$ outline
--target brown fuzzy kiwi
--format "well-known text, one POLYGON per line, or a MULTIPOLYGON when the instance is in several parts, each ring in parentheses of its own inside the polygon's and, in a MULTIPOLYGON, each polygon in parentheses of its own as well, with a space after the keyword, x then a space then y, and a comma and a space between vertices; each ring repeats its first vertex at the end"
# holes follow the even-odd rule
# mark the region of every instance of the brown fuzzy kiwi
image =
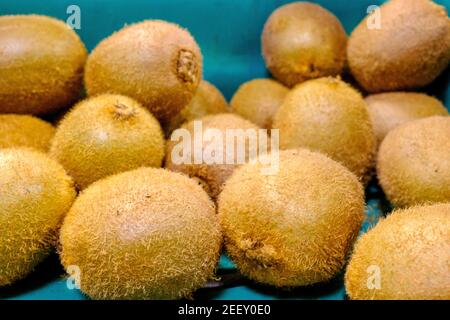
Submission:
POLYGON ((72 265, 78 266, 80 273, 80 286, 82 291, 94 299, 170 299, 189 298, 194 291, 202 286, 213 277, 219 258, 222 239, 214 205, 205 192, 192 180, 185 176, 162 169, 148 168, 141 168, 98 181, 82 192, 65 218, 61 231, 61 262, 67 270, 72 265))
MULTIPOLYGON (((217 164, 209 164, 204 161, 196 165, 194 157, 195 129, 195 121, 200 121, 202 125, 203 134, 208 130, 212 129, 218 130, 222 134, 223 150, 223 159, 229 151, 226 148, 226 129, 254 130, 259 138, 259 127, 237 115, 229 113, 230 114, 224 114, 210 115, 197 120, 192 121, 183 125, 179 130, 183 129, 189 132, 192 141, 190 145, 192 150, 191 157, 189 157, 191 163, 185 163, 177 164, 173 157, 173 152, 178 156, 183 155, 184 150, 179 153, 178 147, 185 141, 174 139, 167 142, 165 167, 170 170, 184 173, 197 179, 205 188, 211 196, 215 199, 222 189, 223 184, 238 165, 236 159, 237 150, 234 150, 234 164, 227 163, 217 164)), ((245 160, 248 160, 248 156, 252 154, 253 146, 249 144, 250 139, 246 136, 245 160)), ((201 150, 204 154, 209 143, 208 141, 203 141, 201 150)), ((177 134, 177 130, 173 132, 177 134)))
POLYGON ((338 79, 332 78, 322 78, 305 82, 297 86, 289 93, 275 116, 273 127, 280 129, 280 149, 287 149, 301 147, 322 152, 345 165, 361 179, 365 179, 373 163, 376 142, 366 105, 361 95, 349 85, 338 79))
POLYGON ((194 96, 190 103, 176 116, 172 118, 166 130, 166 132, 170 133, 177 128, 179 128, 183 123, 212 114, 223 113, 230 111, 228 103, 222 93, 212 84, 204 80, 203 79, 200 83, 194 96))
POLYGON ((167 122, 187 105, 194 95, 202 77, 202 55, 196 42, 189 32, 175 24, 158 20, 148 20, 143 22, 127 26, 99 43, 90 55, 86 64, 85 81, 86 88, 89 95, 95 95, 108 92, 126 95, 135 99, 146 107, 160 120, 167 122))
POLYGON ((272 175, 262 174, 262 164, 247 164, 238 169, 226 183, 218 202, 218 213, 225 239, 225 245, 228 253, 244 275, 258 282, 279 287, 291 287, 308 285, 329 280, 340 271, 355 240, 364 217, 364 191, 356 176, 340 164, 321 154, 299 149, 281 151, 279 155, 279 171, 272 175))
POLYGON ((344 29, 340 22, 331 12, 316 4, 305 2, 294 2, 280 7, 271 14, 264 27, 262 38, 262 48, 264 59, 268 68, 274 77, 286 85, 290 87, 306 80, 326 76, 335 76, 342 73, 346 57, 346 47, 347 37, 344 29))
POLYGON ((232 98, 230 104, 233 110, 238 114, 263 128, 271 129, 273 117, 289 91, 289 89, 277 81, 270 79, 253 79, 253 80, 246 82, 240 86, 232 98))
POLYGON ((47 152, 50 147, 50 143, 55 133, 55 128, 50 124, 33 116, 25 115, 7 114, 5 115, 0 115, 0 148, 23 147, 27 147, 34 148, 43 152, 47 152))
POLYGON ((61 163, 74 180, 79 189, 83 189, 93 182, 110 175, 144 166, 155 167, 161 167, 164 156, 164 139, 161 127, 156 119, 149 112, 133 99, 119 95, 105 94, 81 101, 67 114, 58 127, 50 149, 50 155, 61 163))
POLYGON ((399 125, 413 120, 438 115, 449 115, 448 111, 442 103, 437 99, 422 93, 408 92, 391 92, 371 95, 365 98, 371 118, 375 134, 379 145, 387 134, 390 131, 399 125))
POLYGON ((69 209, 76 196, 72 181, 61 166, 42 153, 31 149, 13 148, 9 149, 0 149, 0 283, 0 287, 9 285, 25 277, 49 254, 56 243, 58 230, 64 216, 69 209))
POLYGON ((379 181, 387 197, 395 206, 402 207, 439 202, 450 202, 450 116, 445 117, 435 116, 406 123, 392 130, 383 141, 378 152, 377 171, 379 181))
POLYGON ((351 299, 360 300, 420 300, 437 299, 446 300, 450 299, 450 264, 450 203, 427 206, 421 206, 395 211, 385 219, 380 221, 375 227, 361 237, 357 242, 345 275, 345 284, 347 293, 351 299))
POLYGON ((350 36, 347 49, 349 65, 352 73, 360 84, 369 92, 394 91, 419 88, 431 83, 447 66, 450 60, 450 22, 445 8, 436 4, 429 0, 391 0, 382 5, 379 12, 380 23, 379 28, 371 23, 375 16, 367 16, 353 32, 350 36))
POLYGON ((42 114, 54 112, 71 105, 81 94, 84 64, 87 58, 87 51, 77 34, 73 31, 62 21, 47 16, 31 15, 0 16, 0 113, 35 114, 42 114))

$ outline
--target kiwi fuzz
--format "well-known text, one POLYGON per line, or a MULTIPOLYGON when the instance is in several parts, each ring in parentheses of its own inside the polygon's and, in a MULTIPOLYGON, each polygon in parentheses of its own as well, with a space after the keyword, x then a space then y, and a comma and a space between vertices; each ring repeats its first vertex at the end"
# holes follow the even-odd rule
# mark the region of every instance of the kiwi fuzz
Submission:
MULTIPOLYGON (((239 165, 235 162, 231 163, 211 164, 205 163, 196 164, 194 160, 194 155, 191 153, 192 158, 190 163, 183 163, 179 164, 174 161, 172 153, 174 149, 177 145, 176 141, 168 140, 166 149, 165 167, 172 171, 184 173, 201 181, 201 185, 208 185, 205 189, 213 199, 217 198, 225 182, 239 165)), ((206 116, 199 119, 195 119, 184 124, 181 128, 188 131, 191 136, 195 136, 195 127, 196 121, 201 121, 203 132, 209 129, 219 130, 222 135, 223 139, 226 139, 226 133, 228 129, 252 130, 260 134, 259 127, 238 115, 230 113, 220 113, 206 116)), ((248 156, 255 150, 249 150, 249 137, 245 136, 245 159, 248 160, 248 156)), ((222 142, 224 155, 228 152, 226 149, 227 142, 224 140, 222 142)), ((202 153, 208 145, 208 141, 202 141, 202 153)), ((192 142, 191 147, 195 147, 192 142)))
POLYGON ((95 97, 86 99, 77 104, 64 118, 58 126, 50 150, 50 155, 61 163, 74 179, 78 188, 82 190, 95 181, 110 175, 142 167, 161 167, 164 156, 164 148, 165 142, 161 126, 151 113, 135 100, 125 96, 109 94, 103 94, 95 97))
POLYGON ((374 160, 376 145, 376 141, 370 117, 365 101, 359 92, 338 78, 327 77, 318 79, 310 80, 298 85, 290 91, 279 108, 274 118, 273 128, 280 130, 280 149, 305 148, 324 153, 347 167, 363 181, 367 183, 374 160))
POLYGON ((188 31, 175 24, 160 20, 147 20, 124 27, 99 43, 90 54, 86 64, 84 79, 87 92, 89 96, 95 96, 99 94, 110 93, 124 95, 134 99, 143 105, 160 121, 165 125, 174 117, 191 101, 202 78, 202 55, 197 43, 188 31), (124 55, 128 59, 123 59, 124 55))
POLYGON ((347 37, 343 26, 333 14, 319 5, 307 2, 293 2, 279 7, 273 12, 265 23, 262 35, 262 52, 267 67, 275 78, 287 86, 291 87, 306 80, 328 76, 336 76, 342 73, 346 57, 346 47, 347 37))
POLYGON ((2 61, 0 65, 0 113, 46 115, 59 112, 69 107, 81 96, 82 90, 84 67, 88 54, 86 49, 79 36, 62 21, 51 17, 40 15, 6 15, 0 17, 0 46, 2 53, 2 61))
POLYGON ((380 146, 377 159, 377 174, 379 182, 384 192, 393 205, 397 207, 405 207, 443 202, 450 202, 450 159, 449 155, 450 145, 450 116, 434 116, 405 123, 397 127, 388 133, 380 146))
POLYGON ((450 280, 449 276, 450 246, 450 202, 441 204, 425 206, 416 206, 400 210, 396 210, 380 221, 370 230, 359 238, 356 244, 345 274, 345 286, 347 294, 352 300, 450 300, 450 280))
POLYGON ((60 235, 61 249, 61 262, 67 271, 71 265, 78 265, 83 276, 80 282, 81 291, 94 299, 174 299, 191 298, 194 291, 202 287, 209 280, 213 278, 220 254, 222 237, 214 205, 206 193, 195 181, 183 175, 159 168, 141 168, 105 178, 94 183, 81 193, 64 220, 60 235))
POLYGON ((373 16, 369 15, 355 28, 349 38, 347 49, 348 62, 351 72, 361 86, 369 93, 374 93, 390 91, 411 90, 421 88, 433 82, 448 66, 450 59, 450 21, 445 8, 429 0, 393 0, 383 3, 379 8, 379 15, 381 19, 381 28, 371 28, 373 16), (413 37, 415 41, 410 41, 413 37))
POLYGON ((25 277, 52 252, 57 241, 59 229, 63 219, 76 197, 76 193, 72 179, 67 175, 62 166, 43 153, 32 149, 24 148, 7 148, 0 150, 0 191, 2 198, 0 205, 0 287, 12 284, 25 277))
POLYGON ((321 154, 302 149, 280 151, 280 170, 274 175, 265 175, 261 173, 261 163, 248 163, 237 169, 227 181, 218 200, 218 213, 224 235, 227 252, 242 274, 259 283, 282 288, 289 288, 309 285, 330 280, 340 271, 357 235, 363 219, 364 205, 364 196, 363 187, 354 174, 340 164, 321 154), (328 231, 331 225, 334 232, 328 231))
POLYGON ((372 94, 365 98, 377 139, 378 146, 389 132, 396 127, 407 122, 423 118, 442 115, 449 115, 448 111, 442 103, 442 102, 435 98, 422 93, 410 92, 390 92, 388 93, 372 94))
POLYGON ((164 123, 164 130, 168 138, 175 129, 180 127, 183 123, 204 117, 204 116, 221 113, 225 113, 230 111, 226 99, 217 87, 205 80, 202 80, 197 89, 194 96, 187 106, 183 108, 183 110, 175 116, 170 119, 169 123, 164 123))
POLYGON ((51 124, 33 116, 29 115, 5 114, 0 116, 0 148, 24 147, 33 148, 46 153, 49 149, 55 132, 55 128, 51 124))

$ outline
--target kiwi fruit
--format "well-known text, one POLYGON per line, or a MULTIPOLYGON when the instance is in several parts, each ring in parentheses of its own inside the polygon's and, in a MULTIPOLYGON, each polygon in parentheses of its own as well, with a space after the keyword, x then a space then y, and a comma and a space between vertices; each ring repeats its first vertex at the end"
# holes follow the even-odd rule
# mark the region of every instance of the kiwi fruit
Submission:
POLYGON ((377 173, 380 184, 387 197, 394 206, 403 207, 440 202, 450 202, 450 117, 436 116, 409 122, 399 126, 389 132, 381 144, 378 154, 377 165, 377 173))
POLYGON ((364 190, 356 176, 339 163, 321 154, 302 149, 280 151, 279 156, 279 170, 273 175, 262 174, 261 163, 248 163, 239 168, 227 181, 218 201, 218 213, 224 236, 226 250, 242 274, 257 282, 278 287, 292 287, 309 285, 329 280, 335 276, 342 268, 362 223, 364 215, 364 190))
POLYGON ((51 124, 32 116, 28 115, 5 114, 0 116, 0 148, 25 147, 34 148, 40 151, 47 152, 50 147, 50 143, 55 133, 55 129, 51 124))
POLYGON ((189 32, 175 24, 158 20, 148 20, 139 23, 127 26, 100 42, 90 55, 86 64, 85 83, 88 95, 96 95, 102 93, 109 93, 122 94, 135 99, 149 109, 159 120, 167 122, 187 105, 193 97, 202 77, 202 55, 196 42, 189 32))
POLYGON ((225 113, 229 111, 229 106, 223 94, 212 84, 202 79, 193 98, 190 102, 179 114, 172 118, 166 131, 166 132, 170 133, 177 128, 178 128, 185 122, 200 118, 210 114, 225 113))
POLYGON ((409 92, 392 92, 369 95, 365 99, 371 118, 375 134, 379 145, 389 131, 401 124, 418 119, 438 115, 449 115, 448 111, 442 103, 437 99, 423 93, 409 92))
POLYGON ((450 281, 449 272, 450 250, 450 203, 425 206, 419 206, 406 209, 396 210, 385 219, 380 221, 375 227, 361 237, 357 242, 345 275, 345 285, 347 293, 352 300, 428 300, 435 299, 450 300, 450 281))
MULTIPOLYGON (((190 144, 192 151, 183 150, 182 153, 178 153, 177 146, 185 142, 177 139, 172 135, 171 139, 167 143, 165 167, 170 170, 186 174, 195 179, 200 183, 214 200, 221 191, 224 183, 233 172, 235 168, 239 166, 237 162, 237 151, 233 149, 234 153, 233 163, 226 163, 225 158, 230 151, 226 147, 226 131, 230 129, 253 130, 256 132, 259 138, 259 127, 237 115, 229 113, 219 114, 206 116, 200 119, 194 120, 184 124, 181 128, 174 131, 175 134, 179 130, 187 130, 191 139, 190 144), (200 163, 195 163, 194 152, 195 154, 195 143, 196 133, 195 126, 197 120, 202 126, 202 132, 199 132, 204 135, 208 130, 218 130, 221 134, 223 149, 222 163, 207 163, 205 160, 200 163), (174 159, 174 155, 184 157, 185 151, 190 163, 177 163, 174 159)), ((246 135, 245 140, 246 147, 245 152, 245 161, 249 160, 249 156, 255 151, 250 143, 250 139, 246 135)), ((201 153, 205 154, 210 142, 206 140, 202 142, 201 153)))
POLYGON ((164 139, 161 126, 152 114, 140 104, 134 100, 125 96, 110 94, 104 94, 95 97, 89 98, 80 102, 66 115, 57 128, 49 153, 55 159, 62 164, 67 171, 73 178, 78 188, 83 189, 93 182, 110 175, 144 166, 155 167, 161 167, 164 156, 164 139))
POLYGON ((49 254, 56 243, 58 230, 66 213, 75 199, 76 193, 71 179, 60 165, 46 156, 45 154, 32 149, 20 148, 12 148, 8 149, 0 149, 0 192, 1 196, 0 207, 0 287, 9 285, 25 277, 49 254))
POLYGON ((275 78, 286 85, 291 87, 306 80, 327 76, 335 76, 341 74, 345 64, 347 36, 343 27, 339 21, 331 12, 316 4, 305 2, 294 2, 280 7, 273 12, 265 24, 262 35, 262 52, 267 67, 275 78))
POLYGON ((280 149, 287 149, 301 147, 324 153, 345 165, 362 180, 366 180, 373 163, 376 141, 366 104, 360 93, 339 79, 329 77, 311 80, 298 85, 289 92, 274 118, 273 128, 278 128, 280 132, 280 149))
POLYGON ((396 91, 419 88, 431 83, 447 66, 450 60, 450 22, 445 8, 429 0, 391 0, 382 5, 379 12, 380 22, 379 27, 372 25, 368 19, 374 19, 370 16, 366 17, 356 28, 349 37, 348 46, 348 60, 351 71, 361 86, 369 92, 396 91))
POLYGON ((93 299, 168 299, 189 298, 194 291, 202 286, 213 277, 219 259, 222 237, 214 205, 202 188, 194 181, 183 175, 159 168, 140 168, 103 179, 93 184, 81 193, 64 220, 60 236, 62 265, 67 269, 74 264, 80 269, 80 289, 93 299))
POLYGON ((273 117, 289 91, 289 89, 280 83, 272 79, 254 79, 244 83, 238 88, 230 103, 233 111, 261 127, 269 129, 271 128, 273 117))
POLYGON ((9 16, 0 16, 0 113, 33 114, 45 114, 55 112, 71 105, 81 95, 84 65, 87 58, 87 51, 77 34, 62 21, 50 17, 37 15, 13 15, 9 16))

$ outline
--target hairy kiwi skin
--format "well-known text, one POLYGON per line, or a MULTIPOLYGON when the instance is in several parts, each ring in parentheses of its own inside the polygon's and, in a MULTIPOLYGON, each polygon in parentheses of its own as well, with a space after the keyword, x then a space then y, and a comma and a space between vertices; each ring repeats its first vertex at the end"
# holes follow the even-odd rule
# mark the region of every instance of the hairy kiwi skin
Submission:
POLYGON ((379 181, 387 197, 395 206, 402 207, 440 202, 450 202, 450 116, 444 117, 436 116, 409 122, 399 126, 390 132, 383 141, 378 152, 377 167, 377 173, 379 181))
POLYGON ((81 94, 84 64, 87 58, 87 51, 77 34, 68 27, 64 22, 47 16, 31 15, 0 16, 0 74, 0 113, 33 114, 43 114, 55 112, 72 104, 81 94))
POLYGON ((176 116, 172 118, 166 132, 170 133, 177 128, 179 128, 183 123, 212 114, 225 113, 229 111, 229 106, 223 94, 212 84, 202 79, 193 98, 187 106, 176 116))
POLYGON ((9 285, 25 277, 49 254, 57 239, 57 232, 64 216, 69 209, 76 196, 72 181, 61 166, 42 153, 31 149, 13 148, 9 149, 0 149, 0 192, 1 196, 0 207, 0 287, 9 285))
POLYGON ((133 99, 119 95, 105 94, 81 101, 67 114, 58 127, 50 149, 50 155, 64 166, 67 171, 73 178, 78 188, 83 189, 93 182, 109 175, 138 168, 142 166, 161 167, 164 156, 164 139, 161 127, 156 119, 149 112, 133 99))
POLYGON ((371 118, 375 134, 379 145, 389 131, 402 124, 414 120, 432 116, 449 115, 448 111, 442 103, 437 99, 422 93, 408 92, 393 92, 387 93, 373 94, 365 98, 371 118))
POLYGON ((345 284, 347 293, 351 299, 360 300, 420 300, 437 299, 446 300, 450 299, 450 281, 449 272, 450 250, 450 203, 427 206, 421 206, 395 211, 385 219, 380 221, 375 227, 361 237, 357 242, 345 275, 345 284), (375 276, 368 271, 371 266, 379 267, 380 285, 379 289, 369 289, 368 284, 371 276, 375 276))
POLYGON ((340 164, 321 154, 312 152, 306 150, 286 150, 280 152, 280 170, 274 175, 261 174, 261 164, 246 164, 237 170, 226 183, 218 202, 218 213, 224 235, 227 252, 243 274, 258 282, 278 287, 291 287, 308 285, 328 280, 335 276, 344 265, 346 257, 357 235, 363 219, 364 205, 364 194, 362 186, 354 174, 340 164))
POLYGON ((277 81, 270 79, 253 79, 253 80, 246 82, 240 86, 234 95, 230 103, 233 110, 238 114, 263 128, 271 129, 273 117, 289 91, 290 90, 277 81))
POLYGON ((321 78, 304 82, 291 90, 280 107, 275 117, 273 127, 280 129, 280 149, 287 149, 300 147, 322 152, 345 165, 362 180, 366 180, 369 172, 373 164, 376 141, 367 107, 360 93, 339 79, 331 78, 321 78))
POLYGON ((55 129, 51 124, 32 116, 26 115, 7 114, 5 115, 0 115, 0 148, 25 147, 34 148, 40 151, 47 152, 50 147, 50 143, 55 133, 55 129))
POLYGON ((182 175, 162 169, 148 168, 141 168, 98 181, 82 192, 65 218, 61 231, 61 261, 66 269, 71 265, 78 265, 81 273, 81 290, 93 299, 174 299, 190 297, 191 293, 205 284, 213 275, 218 262, 222 239, 219 225, 214 206, 208 196, 196 182, 182 175))
POLYGON ((368 19, 373 19, 370 16, 363 20, 350 36, 348 44, 348 61, 352 73, 363 88, 369 92, 395 91, 419 88, 431 83, 447 66, 450 60, 450 23, 445 8, 436 4, 429 0, 391 0, 380 7, 379 13, 381 20, 380 28, 369 28, 368 19))
POLYGON ((202 77, 202 55, 197 44, 188 31, 179 27, 178 25, 158 20, 149 20, 125 27, 104 40, 96 47, 90 55, 86 64, 85 81, 86 88, 89 95, 96 95, 102 93, 111 93, 122 94, 135 99, 149 109, 160 121, 167 122, 187 105, 193 97, 202 77))
POLYGON ((262 46, 263 56, 267 66, 274 77, 286 85, 291 87, 306 80, 326 76, 335 76, 342 73, 346 57, 346 47, 347 37, 344 29, 340 22, 331 12, 316 4, 305 2, 295 2, 282 6, 274 11, 265 24, 262 36, 262 46))
MULTIPOLYGON (((213 199, 215 199, 221 191, 225 182, 239 164, 206 164, 208 163, 195 164, 192 155, 191 164, 176 164, 173 160, 173 154, 175 146, 181 142, 171 140, 167 142, 165 167, 171 171, 180 172, 196 178, 201 185, 203 185, 213 199)), ((203 133, 209 129, 217 129, 225 136, 227 129, 255 130, 257 133, 260 128, 250 122, 235 114, 228 113, 222 114, 210 115, 197 120, 202 122, 203 133)), ((183 125, 180 129, 188 130, 192 138, 194 138, 194 124, 195 120, 183 125)), ((202 152, 205 148, 208 144, 208 141, 204 141, 202 152)), ((223 140, 224 150, 224 156, 226 153, 225 147, 227 142, 223 140)), ((246 157, 250 154, 248 147, 246 150, 246 157)), ((246 145, 248 145, 249 138, 246 138, 246 145)))

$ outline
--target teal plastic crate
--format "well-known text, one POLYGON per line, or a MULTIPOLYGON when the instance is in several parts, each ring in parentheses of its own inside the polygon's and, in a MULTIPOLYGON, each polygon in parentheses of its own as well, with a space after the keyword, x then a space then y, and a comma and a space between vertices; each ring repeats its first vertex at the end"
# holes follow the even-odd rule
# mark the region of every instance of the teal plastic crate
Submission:
MULTIPOLYGON (((81 28, 77 31, 89 50, 93 49, 101 40, 125 25, 147 19, 161 19, 177 23, 186 28, 191 32, 201 47, 204 58, 204 78, 217 86, 229 100, 241 83, 257 77, 269 77, 261 55, 260 38, 264 23, 274 9, 291 1, 281 0, 113 0, 58 0, 36 1, 22 0, 8 1, 2 0, 0 4, 0 15, 13 14, 43 14, 66 20, 71 14, 66 12, 70 5, 77 5, 81 11, 81 28)), ((247 280, 237 277, 234 266, 230 260, 223 256, 220 263, 219 273, 223 278, 226 285, 222 287, 211 286, 196 293, 195 298, 202 299, 345 299, 345 289, 343 283, 342 274, 328 283, 293 290, 288 292, 258 285, 247 280)), ((0 298, 15 299, 87 299, 79 290, 69 290, 56 253, 38 267, 36 271, 24 280, 8 288, 0 288, 0 298)), ((331 0, 313 1, 334 13, 341 20, 348 34, 362 20, 369 5, 378 5, 384 2, 380 0, 337 1, 331 0)), ((363 232, 376 223, 381 216, 390 210, 389 205, 374 180, 366 190, 367 199, 366 220, 360 232, 363 232)), ((449 71, 447 70, 430 86, 423 90, 442 100, 449 110, 450 102, 449 71)), ((450 0, 441 0, 436 2, 450 8, 450 0)))

